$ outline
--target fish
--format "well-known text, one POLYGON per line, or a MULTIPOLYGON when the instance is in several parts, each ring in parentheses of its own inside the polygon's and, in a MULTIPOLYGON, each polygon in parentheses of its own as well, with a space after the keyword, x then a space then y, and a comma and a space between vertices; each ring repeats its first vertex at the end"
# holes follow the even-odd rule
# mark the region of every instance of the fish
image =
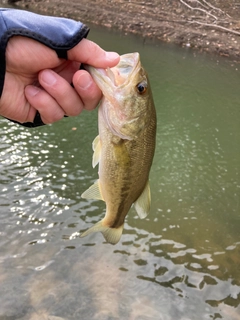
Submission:
POLYGON ((98 166, 98 180, 83 193, 81 197, 87 199, 96 199, 105 201, 106 205, 106 210, 105 217, 100 221, 81 234, 80 238, 95 232, 101 232, 108 243, 115 244, 119 242, 123 231, 125 218, 133 204, 137 213, 142 220, 150 213, 151 198, 149 182, 149 174, 155 151, 156 131, 157 117, 148 76, 140 60, 140 56, 138 52, 122 54, 119 62, 115 67, 105 69, 95 68, 91 66, 84 66, 86 70, 90 73, 96 83, 101 90, 103 95, 98 108, 98 135, 92 143, 93 152, 92 167, 98 166))

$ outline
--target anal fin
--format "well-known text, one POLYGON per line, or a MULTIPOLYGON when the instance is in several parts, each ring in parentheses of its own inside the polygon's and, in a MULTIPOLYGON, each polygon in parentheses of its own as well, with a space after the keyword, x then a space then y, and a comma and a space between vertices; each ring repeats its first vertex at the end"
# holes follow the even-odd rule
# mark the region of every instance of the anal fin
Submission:
POLYGON ((81 197, 87 199, 97 199, 101 200, 105 201, 104 200, 101 193, 99 181, 98 179, 94 184, 90 186, 87 190, 82 193, 81 197))

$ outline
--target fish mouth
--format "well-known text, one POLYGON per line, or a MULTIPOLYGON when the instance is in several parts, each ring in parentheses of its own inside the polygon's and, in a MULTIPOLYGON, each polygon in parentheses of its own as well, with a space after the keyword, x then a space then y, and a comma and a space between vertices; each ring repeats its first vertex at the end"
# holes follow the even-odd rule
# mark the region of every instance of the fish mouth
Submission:
POLYGON ((138 70, 137 66, 139 65, 140 61, 139 53, 135 52, 136 53, 131 53, 125 54, 120 56, 120 60, 118 64, 114 67, 105 69, 95 68, 88 65, 84 65, 84 67, 92 76, 94 80, 102 92, 105 97, 109 100, 114 96, 114 92, 117 88, 121 89, 122 86, 126 86, 131 80, 134 75, 138 70))

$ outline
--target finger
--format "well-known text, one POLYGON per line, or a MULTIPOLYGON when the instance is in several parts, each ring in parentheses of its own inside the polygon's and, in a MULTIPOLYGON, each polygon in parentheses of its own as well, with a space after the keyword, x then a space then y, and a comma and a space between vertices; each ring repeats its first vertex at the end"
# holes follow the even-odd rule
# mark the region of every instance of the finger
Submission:
POLYGON ((83 108, 83 103, 81 100, 81 98, 70 84, 63 78, 52 70, 44 70, 39 73, 39 82, 41 85, 47 92, 51 96, 53 97, 58 104, 62 109, 66 115, 73 116, 80 114, 83 108))
POLYGON ((27 122, 33 122, 36 115, 37 110, 32 106, 31 106, 29 102, 26 103, 29 105, 28 109, 28 113, 26 119, 25 117, 24 121, 20 120, 17 120, 22 123, 27 122))
POLYGON ((69 83, 73 82, 72 81, 73 76, 75 72, 79 70, 80 66, 80 63, 73 61, 66 60, 66 61, 61 64, 62 65, 55 68, 51 68, 54 72, 58 74, 63 78, 69 83))
POLYGON ((93 110, 98 104, 100 100, 102 95, 101 91, 93 80, 91 76, 87 71, 83 70, 79 70, 74 74, 73 78, 73 82, 75 90, 77 91, 82 100, 84 109, 91 110, 93 110))
POLYGON ((26 98, 33 108, 39 111, 42 120, 45 124, 49 124, 57 121, 63 118, 64 116, 64 111, 59 105, 56 100, 52 97, 45 91, 39 88, 32 85, 28 85, 25 89, 25 94, 26 98))
POLYGON ((113 67, 119 62, 120 58, 117 52, 108 52, 104 50, 99 46, 95 43, 89 40, 85 39, 83 39, 73 48, 68 51, 68 59, 71 60, 76 61, 94 66, 95 67, 102 68, 113 67))

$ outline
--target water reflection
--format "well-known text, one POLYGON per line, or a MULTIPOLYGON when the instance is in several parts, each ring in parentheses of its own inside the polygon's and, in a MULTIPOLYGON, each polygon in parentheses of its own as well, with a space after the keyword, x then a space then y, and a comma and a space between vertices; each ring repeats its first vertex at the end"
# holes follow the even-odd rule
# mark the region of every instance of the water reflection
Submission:
MULTIPOLYGON (((158 114, 158 143, 151 175, 152 197, 153 201, 151 213, 147 219, 140 220, 133 209, 128 216, 121 241, 115 246, 108 245, 98 233, 79 239, 80 231, 100 220, 104 216, 105 204, 98 201, 81 199, 80 194, 93 183, 97 173, 91 166, 91 143, 97 132, 96 122, 97 112, 83 114, 79 117, 66 119, 51 126, 30 130, 19 127, 1 118, 0 123, 0 177, 1 181, 0 212, 0 318, 7 319, 141 319, 169 320, 176 319, 239 319, 240 307, 240 278, 239 195, 240 191, 239 170, 240 157, 239 142, 239 75, 233 72, 227 65, 217 66, 206 57, 198 56, 196 60, 188 51, 177 51, 164 46, 142 46, 136 38, 120 37, 115 51, 140 51, 151 78, 158 114)), ((104 47, 113 45, 116 34, 110 34, 101 40, 104 47)), ((100 40, 101 30, 92 35, 100 40)))

